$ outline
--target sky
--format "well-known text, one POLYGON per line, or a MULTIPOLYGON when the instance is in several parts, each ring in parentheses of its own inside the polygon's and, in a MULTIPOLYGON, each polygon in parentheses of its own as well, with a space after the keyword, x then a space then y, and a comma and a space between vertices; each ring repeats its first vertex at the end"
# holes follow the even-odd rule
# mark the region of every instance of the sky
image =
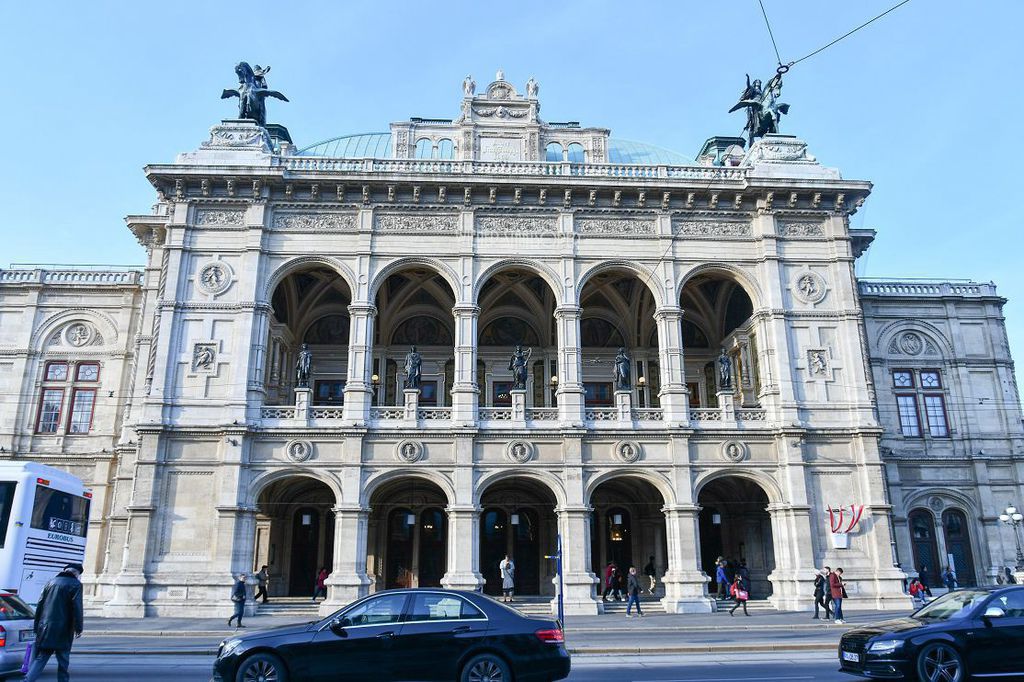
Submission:
MULTIPOLYGON (((0 26, 0 47, 7 97, 0 110, 7 162, 0 164, 0 267, 10 263, 142 264, 145 255, 123 223, 124 215, 147 213, 156 198, 141 169, 198 147, 214 124, 237 113, 235 101, 220 100, 221 89, 235 86, 234 65, 241 60, 272 66, 269 85, 285 93, 292 102, 269 101, 269 120, 286 124, 299 147, 348 133, 386 131, 391 120, 456 116, 466 73, 485 87, 499 67, 519 87, 532 75, 539 81, 543 119, 609 127, 614 137, 644 141, 694 157, 708 136, 740 134, 744 115, 726 113, 742 90, 745 73, 768 80, 777 62, 757 0, 684 1, 410 2, 70 2, 9 3, 0 26)), ((1019 27, 1024 23, 1024 1, 915 0, 793 69, 786 77, 783 99, 792 105, 781 132, 799 135, 823 164, 840 169, 845 177, 873 181, 874 191, 851 225, 876 229, 879 235, 857 270, 861 276, 994 280, 1004 298, 1012 353, 1024 363, 1024 279, 1020 275, 1020 193, 1013 149, 1024 109, 1024 88, 1009 87, 1021 68, 1019 27)), ((783 62, 798 59, 895 4, 896 0, 763 0, 783 62)))

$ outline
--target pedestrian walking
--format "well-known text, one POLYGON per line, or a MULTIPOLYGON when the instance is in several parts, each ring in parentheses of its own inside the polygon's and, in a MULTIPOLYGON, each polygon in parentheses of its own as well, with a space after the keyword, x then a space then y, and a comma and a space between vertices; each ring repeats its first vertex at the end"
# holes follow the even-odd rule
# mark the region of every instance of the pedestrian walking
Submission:
POLYGON ((1017 584, 1017 581, 1009 566, 1004 567, 1005 580, 1006 584, 1017 584))
POLYGON ((608 596, 611 592, 613 587, 613 575, 615 571, 615 563, 610 561, 605 568, 604 573, 602 597, 602 601, 608 601, 608 596))
POLYGON ((737 573, 734 578, 730 588, 730 593, 736 603, 729 612, 732 617, 736 609, 742 605, 743 609, 744 615, 751 616, 747 610, 747 602, 749 598, 749 592, 744 589, 741 576, 737 573))
POLYGON ((931 582, 927 565, 922 564, 918 571, 919 579, 923 586, 928 597, 931 598, 932 596, 930 589, 931 582))
POLYGON ((322 596, 325 600, 327 596, 326 579, 329 577, 330 573, 325 567, 321 567, 316 577, 315 586, 315 590, 312 598, 312 602, 316 602, 317 597, 322 596))
POLYGON ((951 567, 947 565, 942 574, 942 580, 948 591, 955 591, 958 587, 958 581, 955 573, 951 567))
POLYGON ((268 566, 264 565, 256 575, 258 586, 258 588, 253 601, 258 600, 262 597, 262 603, 266 604, 268 600, 268 595, 269 573, 268 566))
POLYGON ((507 554, 499 564, 499 569, 502 580, 503 602, 512 603, 513 599, 515 580, 515 564, 507 554))
POLYGON ((636 568, 631 566, 629 570, 626 589, 627 593, 627 600, 626 617, 630 619, 632 606, 636 605, 637 614, 638 618, 643 616, 640 603, 640 594, 641 590, 640 581, 640 577, 637 573, 636 568))
POLYGON ((236 577, 236 581, 233 586, 230 599, 233 603, 233 614, 228 620, 228 626, 232 625, 232 622, 237 620, 236 627, 241 628, 246 627, 242 624, 242 620, 247 593, 244 573, 239 573, 236 577))
POLYGON ((829 575, 831 571, 830 567, 826 566, 815 576, 814 583, 814 587, 815 611, 813 619, 819 619, 820 608, 823 608, 825 613, 824 620, 829 620, 831 615, 830 611, 829 602, 826 598, 826 594, 829 590, 829 575))
POLYGON ((652 554, 644 568, 644 574, 648 580, 648 590, 651 595, 653 595, 655 590, 657 579, 657 574, 655 564, 655 558, 652 554))
POLYGON ((739 568, 737 572, 740 577, 744 589, 749 593, 751 589, 751 580, 750 573, 745 560, 741 560, 739 568))
POLYGON ((717 599, 726 599, 729 582, 726 571, 726 562, 720 558, 716 569, 717 595, 717 599))
POLYGON ((842 579, 843 569, 838 567, 829 577, 830 591, 833 603, 834 623, 841 624, 845 622, 842 607, 843 600, 846 595, 845 586, 842 579))
POLYGON ((83 572, 82 564, 73 563, 65 566, 63 570, 47 583, 42 592, 36 608, 34 624, 35 637, 31 662, 25 678, 26 682, 34 682, 41 675, 51 656, 56 656, 58 668, 57 682, 68 682, 70 678, 69 672, 70 656, 73 640, 83 633, 83 606, 82 587, 79 578, 83 572))

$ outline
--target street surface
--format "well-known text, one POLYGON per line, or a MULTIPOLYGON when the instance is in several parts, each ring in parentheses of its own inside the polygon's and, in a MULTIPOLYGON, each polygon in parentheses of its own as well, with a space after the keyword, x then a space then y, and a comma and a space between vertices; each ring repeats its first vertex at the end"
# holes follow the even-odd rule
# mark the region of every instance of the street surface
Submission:
MULTIPOLYGON (((573 673, 568 680, 575 682, 759 682, 821 682, 856 681, 853 677, 839 673, 834 654, 825 652, 802 653, 659 656, 574 656, 573 673)), ((195 655, 161 656, 91 655, 79 654, 72 657, 72 679, 76 681, 119 682, 208 682, 213 657, 195 655)), ((56 681, 56 667, 52 664, 41 680, 56 681)))

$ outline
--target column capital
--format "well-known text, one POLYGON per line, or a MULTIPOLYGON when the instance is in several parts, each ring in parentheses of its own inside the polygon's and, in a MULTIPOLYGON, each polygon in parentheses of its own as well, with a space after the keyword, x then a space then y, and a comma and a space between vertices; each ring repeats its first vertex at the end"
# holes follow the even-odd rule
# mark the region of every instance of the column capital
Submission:
POLYGON ((368 302, 353 302, 348 307, 348 312, 352 315, 359 315, 376 316, 377 312, 378 312, 376 306, 368 302))
POLYGON ((339 505, 331 508, 330 511, 336 514, 340 514, 349 513, 349 514, 358 513, 369 514, 370 510, 368 507, 364 507, 357 505, 339 505))
POLYGON ((454 316, 479 316, 481 309, 479 306, 471 303, 458 303, 452 307, 452 312, 454 316))
POLYGON ((569 317, 580 317, 582 309, 581 306, 570 304, 561 304, 554 310, 554 317, 559 319, 569 317))
POLYGON ((566 513, 571 514, 575 513, 578 514, 590 513, 594 511, 594 508, 590 505, 583 504, 585 505, 568 505, 556 506, 554 510, 556 514, 566 513))
POLYGON ((681 318, 685 311, 679 306, 660 306, 655 311, 653 315, 655 319, 676 317, 681 318))
POLYGON ((474 505, 450 505, 445 508, 446 513, 479 513, 482 511, 482 507, 474 505))

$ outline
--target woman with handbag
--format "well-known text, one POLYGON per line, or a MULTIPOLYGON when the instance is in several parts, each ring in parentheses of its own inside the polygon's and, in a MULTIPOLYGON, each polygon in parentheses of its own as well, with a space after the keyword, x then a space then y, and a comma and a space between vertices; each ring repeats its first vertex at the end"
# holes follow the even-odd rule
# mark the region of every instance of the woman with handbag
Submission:
POLYGON ((734 577, 733 582, 730 588, 730 592, 735 602, 734 606, 729 610, 730 616, 734 615, 735 610, 742 605, 745 616, 751 616, 747 610, 747 602, 749 595, 743 584, 742 579, 738 573, 734 577))
POLYGON ((237 627, 243 629, 242 620, 246 598, 246 594, 245 573, 239 573, 232 590, 231 597, 234 608, 234 613, 228 620, 229 627, 237 618, 237 627))

